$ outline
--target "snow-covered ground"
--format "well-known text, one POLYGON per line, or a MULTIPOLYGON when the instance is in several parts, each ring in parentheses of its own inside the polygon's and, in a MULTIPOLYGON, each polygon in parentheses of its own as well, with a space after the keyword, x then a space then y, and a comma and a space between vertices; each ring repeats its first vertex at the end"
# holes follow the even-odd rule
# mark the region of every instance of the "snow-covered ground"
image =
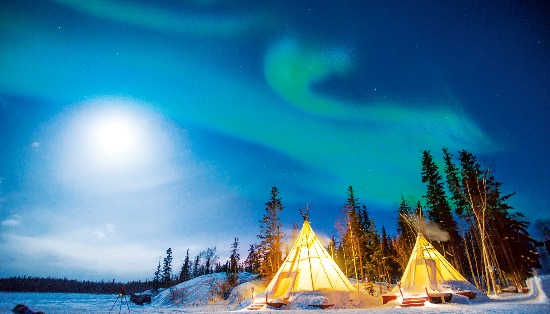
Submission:
MULTIPOLYGON (((240 279, 242 284, 233 289, 227 300, 220 298, 217 291, 225 279, 225 274, 213 274, 194 279, 176 286, 171 291, 165 290, 154 297, 152 304, 140 306, 130 303, 128 297, 122 300, 116 295, 108 295, 37 293, 10 293, 0 292, 0 313, 10 313, 11 308, 19 303, 27 304, 31 309, 48 313, 187 313, 193 312, 212 313, 243 311, 252 303, 252 288, 254 288, 254 298, 266 297, 261 293, 266 287, 250 274, 241 274, 240 279)), ((381 298, 372 297, 356 293, 349 297, 343 294, 319 293, 301 294, 296 296, 292 305, 283 310, 261 310, 262 313, 271 312, 296 314, 305 312, 312 314, 320 312, 324 314, 349 314, 369 312, 382 314, 399 313, 459 313, 463 314, 476 313, 550 313, 550 274, 532 278, 527 281, 531 292, 524 294, 510 293, 473 301, 454 295, 451 303, 441 304, 427 304, 427 306, 415 308, 400 308, 397 303, 382 305, 381 298), (327 298, 334 306, 328 309, 318 309, 310 306, 310 304, 326 302, 327 298)))

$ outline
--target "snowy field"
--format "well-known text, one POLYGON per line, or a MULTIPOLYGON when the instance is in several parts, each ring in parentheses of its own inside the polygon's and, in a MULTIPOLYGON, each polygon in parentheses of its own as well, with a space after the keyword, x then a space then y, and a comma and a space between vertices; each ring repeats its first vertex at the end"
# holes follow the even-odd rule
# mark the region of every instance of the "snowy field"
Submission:
MULTIPOLYGON (((0 313, 11 313, 11 309, 18 303, 25 303, 33 310, 48 313, 184 313, 217 313, 243 311, 250 302, 250 289, 253 285, 259 289, 254 282, 247 282, 237 287, 228 300, 215 300, 212 294, 212 289, 218 281, 223 280, 223 275, 216 274, 197 278, 191 281, 178 285, 171 295, 168 290, 158 295, 151 305, 138 306, 130 302, 128 297, 121 303, 117 295, 70 294, 64 293, 16 293, 0 292, 0 313)), ((427 306, 415 308, 401 308, 397 305, 382 305, 378 302, 353 308, 328 309, 322 310, 299 305, 291 310, 271 310, 262 312, 290 313, 294 314, 304 312, 309 314, 320 313, 326 314, 341 313, 351 314, 368 312, 373 313, 465 313, 550 313, 550 301, 547 296, 550 295, 550 275, 529 279, 530 292, 526 294, 504 294, 492 297, 490 300, 482 302, 471 302, 452 297, 454 302, 443 304, 427 304, 427 306)))

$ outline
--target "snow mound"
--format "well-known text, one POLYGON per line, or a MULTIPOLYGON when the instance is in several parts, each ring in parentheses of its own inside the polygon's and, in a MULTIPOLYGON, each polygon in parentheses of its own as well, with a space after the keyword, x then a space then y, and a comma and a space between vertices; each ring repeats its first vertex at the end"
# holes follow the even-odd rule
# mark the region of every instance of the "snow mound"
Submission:
POLYGON ((250 273, 239 273, 239 285, 231 290, 227 300, 222 299, 223 289, 229 289, 227 286, 227 277, 225 273, 213 273, 215 274, 204 275, 179 284, 170 289, 166 289, 162 291, 153 298, 151 305, 153 307, 167 307, 196 308, 208 306, 223 309, 235 309, 240 305, 244 307, 249 304, 242 304, 246 298, 251 298, 252 293, 251 288, 254 287, 262 292, 265 288, 259 283, 248 283, 258 276, 250 273))

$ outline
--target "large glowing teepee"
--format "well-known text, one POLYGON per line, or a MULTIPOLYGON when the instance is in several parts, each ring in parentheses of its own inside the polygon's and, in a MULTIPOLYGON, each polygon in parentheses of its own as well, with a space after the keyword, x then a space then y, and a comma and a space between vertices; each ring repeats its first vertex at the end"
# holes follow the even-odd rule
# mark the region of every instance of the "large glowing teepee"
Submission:
POLYGON ((266 290, 266 298, 275 299, 284 299, 288 298, 291 292, 328 290, 337 291, 355 291, 353 286, 337 265, 323 246, 313 231, 308 221, 305 220, 302 228, 291 250, 285 260, 268 286, 266 290))

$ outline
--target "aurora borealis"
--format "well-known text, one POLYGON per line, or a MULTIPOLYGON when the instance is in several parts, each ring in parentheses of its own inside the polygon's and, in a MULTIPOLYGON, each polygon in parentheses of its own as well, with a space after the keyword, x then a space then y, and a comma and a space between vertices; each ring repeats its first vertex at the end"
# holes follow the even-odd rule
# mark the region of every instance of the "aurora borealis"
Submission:
POLYGON ((547 198, 549 170, 544 166, 548 140, 550 65, 548 5, 538 3, 429 3, 340 1, 317 3, 305 1, 224 1, 218 0, 158 1, 56 1, 5 1, 0 6, 0 148, 0 250, 0 276, 24 275, 94 278, 144 279, 151 275, 160 255, 171 246, 178 261, 189 247, 192 254, 215 244, 223 257, 234 237, 241 238, 241 256, 255 239, 257 224, 272 186, 278 186, 285 208, 283 222, 286 229, 301 219, 296 209, 313 202, 311 218, 316 230, 330 237, 350 184, 377 224, 393 231, 393 213, 401 196, 420 201, 424 192, 420 177, 420 151, 429 150, 441 161, 441 148, 472 150, 503 184, 505 192, 516 192, 513 205, 531 220, 550 217, 547 198))

